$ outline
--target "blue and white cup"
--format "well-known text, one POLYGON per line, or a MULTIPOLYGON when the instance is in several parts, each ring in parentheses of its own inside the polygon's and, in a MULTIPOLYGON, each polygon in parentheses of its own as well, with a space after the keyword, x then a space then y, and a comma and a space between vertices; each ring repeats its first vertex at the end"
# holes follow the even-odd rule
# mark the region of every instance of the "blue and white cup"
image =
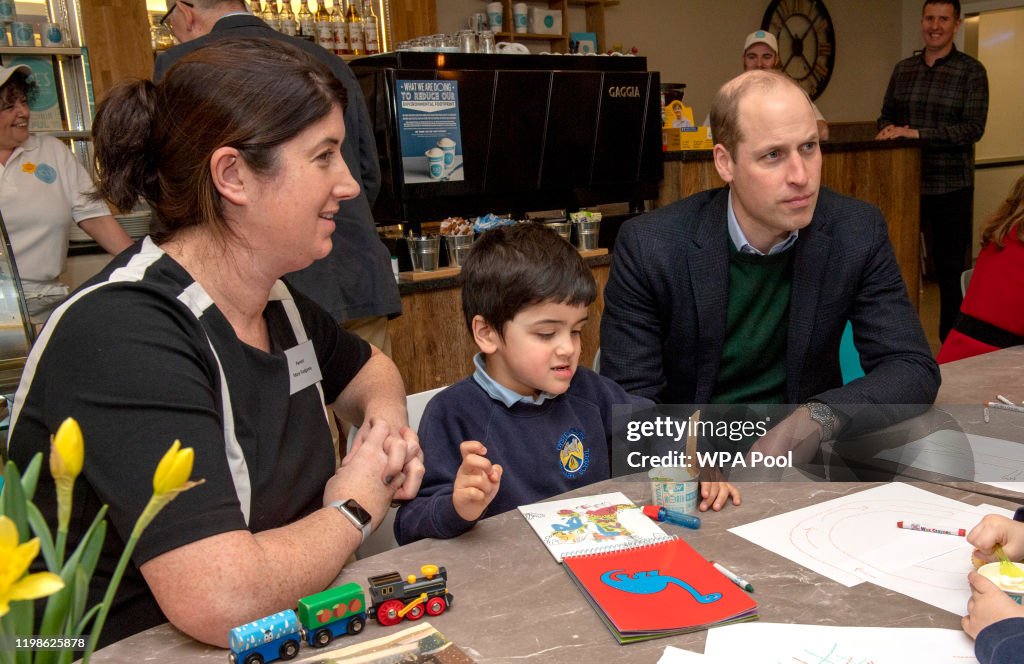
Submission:
POLYGON ((64 47, 64 40, 63 31, 58 23, 43 23, 41 34, 41 39, 43 47, 64 47))
POLYGON ((501 2, 492 2, 487 5, 487 12, 489 25, 491 32, 500 32, 503 27, 503 7, 501 2))
POLYGON ((652 503, 670 510, 689 514, 696 512, 699 501, 699 481, 697 476, 691 473, 689 468, 671 467, 657 467, 649 470, 648 474, 652 493, 652 503))
MULTIPOLYGON (((1016 604, 1021 605, 1024 600, 1024 583, 1017 583, 1019 577, 1012 577, 1004 576, 1001 572, 1001 563, 997 562, 993 562, 984 565, 978 569, 979 574, 987 578, 1008 595, 1016 604)), ((1013 565, 1024 573, 1024 563, 1013 562, 1013 565)))
POLYGON ((15 13, 14 0, 0 0, 0 23, 5 24, 13 23, 16 15, 15 13))
POLYGON ((527 18, 528 8, 526 2, 519 2, 513 5, 513 19, 514 31, 517 33, 527 33, 527 18))
POLYGON ((431 179, 440 179, 444 174, 444 166, 445 154, 443 150, 437 146, 426 151, 425 155, 428 160, 428 174, 431 179))
POLYGON ((448 137, 444 137, 438 141, 437 146, 439 148, 443 151, 443 163, 446 170, 451 168, 453 164, 455 154, 456 142, 448 137))
POLYGON ((11 41, 13 46, 20 47, 30 47, 35 46, 35 36, 32 24, 25 22, 13 22, 11 25, 11 41))

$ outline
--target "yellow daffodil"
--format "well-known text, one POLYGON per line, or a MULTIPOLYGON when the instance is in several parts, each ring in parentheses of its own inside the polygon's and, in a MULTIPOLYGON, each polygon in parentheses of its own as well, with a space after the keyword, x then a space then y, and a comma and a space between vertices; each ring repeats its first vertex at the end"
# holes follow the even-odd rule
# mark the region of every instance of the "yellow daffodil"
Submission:
POLYGON ((180 440, 175 440, 171 447, 160 461, 154 475, 153 483, 154 495, 159 496, 180 489, 188 480, 192 470, 194 455, 193 448, 181 448, 180 440))
POLYGON ((50 464, 51 473, 56 480, 66 477, 73 481, 80 473, 83 465, 84 453, 84 444, 82 432, 76 420, 68 417, 60 426, 51 443, 50 464))
POLYGON ((25 575, 31 563, 39 553, 40 545, 38 537, 19 545, 17 528, 12 520, 5 516, 0 516, 0 617, 6 614, 10 611, 9 601, 32 600, 50 595, 62 589, 65 585, 59 576, 50 572, 43 572, 25 575))

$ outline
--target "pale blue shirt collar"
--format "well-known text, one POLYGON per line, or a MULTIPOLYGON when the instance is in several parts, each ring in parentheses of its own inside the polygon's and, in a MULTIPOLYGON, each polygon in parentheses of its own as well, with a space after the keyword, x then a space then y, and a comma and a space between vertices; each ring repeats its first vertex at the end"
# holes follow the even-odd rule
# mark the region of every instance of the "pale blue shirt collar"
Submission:
POLYGON ((479 384, 490 397, 510 408, 519 402, 534 405, 541 405, 545 401, 558 396, 543 392, 537 397, 524 396, 500 384, 487 373, 483 358, 483 353, 477 353, 472 360, 476 368, 472 378, 479 384))
POLYGON ((740 253, 757 255, 761 256, 778 254, 787 250, 794 245, 798 237, 798 230, 792 231, 787 238, 775 244, 766 254, 750 244, 742 230, 734 211, 732 191, 730 189, 728 201, 727 216, 729 234, 734 246, 740 253))

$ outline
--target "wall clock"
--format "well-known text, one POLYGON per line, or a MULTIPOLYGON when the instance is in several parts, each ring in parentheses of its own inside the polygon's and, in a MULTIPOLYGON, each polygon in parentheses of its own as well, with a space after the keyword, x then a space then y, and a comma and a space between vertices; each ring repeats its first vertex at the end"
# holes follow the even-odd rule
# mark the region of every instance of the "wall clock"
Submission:
POLYGON ((762 20, 761 29, 769 31, 777 36, 782 70, 806 90, 812 99, 817 99, 825 89, 833 72, 835 60, 835 33, 831 18, 822 0, 771 0, 762 20))

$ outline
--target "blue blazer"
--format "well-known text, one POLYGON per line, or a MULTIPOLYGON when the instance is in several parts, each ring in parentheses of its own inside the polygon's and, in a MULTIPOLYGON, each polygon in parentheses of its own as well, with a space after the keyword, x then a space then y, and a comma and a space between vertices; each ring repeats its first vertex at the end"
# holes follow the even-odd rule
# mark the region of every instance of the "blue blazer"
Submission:
MULTIPOLYGON (((892 423, 924 409, 934 401, 941 378, 899 270, 881 213, 876 207, 822 187, 811 224, 801 230, 795 248, 786 353, 786 400, 797 405, 813 398, 829 404, 843 416, 843 438, 876 426, 892 423), (847 321, 851 321, 865 376, 843 386, 839 360, 839 344, 847 321), (921 404, 921 408, 905 408, 904 404, 921 404)), ((664 403, 701 404, 710 402, 719 370, 727 322, 729 278, 728 187, 702 192, 624 223, 616 243, 601 324, 601 373, 619 382, 628 391, 664 403)))

